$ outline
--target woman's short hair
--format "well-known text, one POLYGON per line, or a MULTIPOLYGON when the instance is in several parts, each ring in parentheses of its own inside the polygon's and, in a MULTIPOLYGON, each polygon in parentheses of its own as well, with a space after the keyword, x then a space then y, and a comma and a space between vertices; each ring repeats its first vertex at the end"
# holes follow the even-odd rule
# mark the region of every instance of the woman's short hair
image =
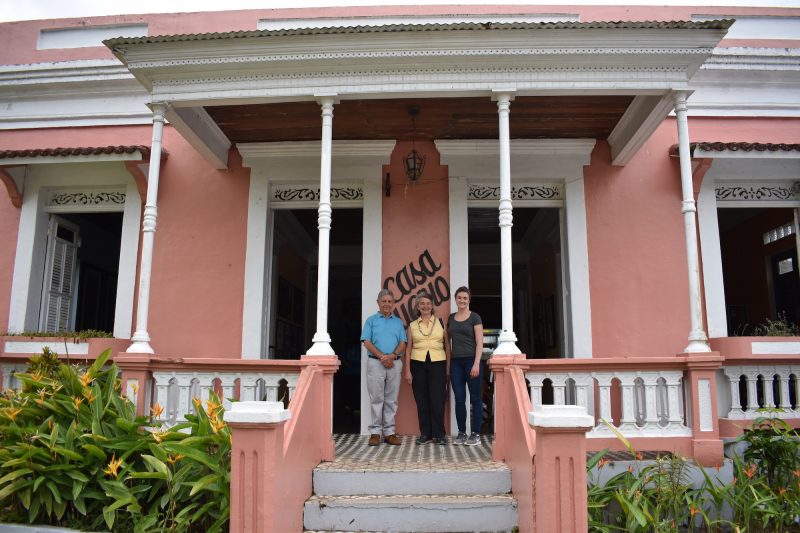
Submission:
POLYGON ((419 313, 419 299, 424 298, 430 300, 433 306, 433 299, 431 295, 424 289, 417 292, 415 296, 414 308, 417 313, 419 313))
POLYGON ((462 286, 455 290, 454 297, 463 292, 466 293, 471 299, 471 290, 466 286, 462 286))
POLYGON ((393 301, 395 299, 392 291, 388 289, 383 289, 379 291, 379 292, 376 299, 378 301, 380 301, 383 297, 388 295, 392 297, 393 301))

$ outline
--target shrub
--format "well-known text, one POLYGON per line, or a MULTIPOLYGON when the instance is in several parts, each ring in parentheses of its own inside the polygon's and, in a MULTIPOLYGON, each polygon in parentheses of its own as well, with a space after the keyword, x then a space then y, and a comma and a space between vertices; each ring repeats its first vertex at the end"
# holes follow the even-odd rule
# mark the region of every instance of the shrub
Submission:
POLYGON ((103 353, 92 366, 84 370, 61 364, 52 378, 40 370, 16 375, 25 387, 24 392, 5 391, 0 400, 0 520, 53 525, 93 530, 108 528, 116 532, 175 531, 226 531, 229 512, 230 433, 222 418, 222 408, 218 398, 212 394, 203 410, 200 399, 195 399, 195 415, 187 416, 187 422, 168 429, 150 426, 148 417, 136 417, 134 406, 119 394, 120 385, 116 365, 104 367, 110 356, 110 350, 103 353))

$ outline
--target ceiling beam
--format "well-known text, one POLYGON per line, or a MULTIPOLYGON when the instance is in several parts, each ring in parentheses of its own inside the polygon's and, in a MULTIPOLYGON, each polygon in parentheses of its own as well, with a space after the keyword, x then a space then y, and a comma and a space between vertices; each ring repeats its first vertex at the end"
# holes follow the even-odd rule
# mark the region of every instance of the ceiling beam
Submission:
POLYGON ((651 96, 640 95, 635 97, 609 136, 608 140, 611 150, 612 165, 623 166, 627 164, 674 108, 672 92, 663 95, 651 96))
POLYGON ((199 153, 217 169, 228 169, 228 154, 231 147, 231 142, 208 114, 203 107, 188 107, 184 108, 169 106, 166 115, 170 123, 199 153))

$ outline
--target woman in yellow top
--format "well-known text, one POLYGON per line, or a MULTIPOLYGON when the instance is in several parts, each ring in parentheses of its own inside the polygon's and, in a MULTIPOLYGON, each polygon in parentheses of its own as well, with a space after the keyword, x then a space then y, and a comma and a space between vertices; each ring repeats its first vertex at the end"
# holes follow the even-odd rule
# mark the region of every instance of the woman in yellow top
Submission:
POLYGON ((447 333, 441 321, 433 313, 433 302, 431 296, 425 291, 419 291, 416 296, 416 309, 420 317, 410 323, 407 329, 408 342, 405 353, 404 370, 406 381, 411 384, 418 411, 418 418, 421 436, 415 441, 417 445, 432 442, 446 446, 444 419, 445 403, 447 395, 447 377, 449 373, 450 349, 447 333))

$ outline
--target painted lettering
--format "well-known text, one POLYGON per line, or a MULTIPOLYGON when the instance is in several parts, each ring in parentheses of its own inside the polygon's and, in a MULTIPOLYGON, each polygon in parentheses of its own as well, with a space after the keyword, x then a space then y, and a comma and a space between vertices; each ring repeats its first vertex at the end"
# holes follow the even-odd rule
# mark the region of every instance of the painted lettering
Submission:
POLYGON ((434 305, 438 306, 447 303, 450 297, 450 288, 448 282, 441 276, 434 277, 442 268, 441 262, 438 265, 427 248, 419 256, 416 262, 412 261, 396 272, 394 276, 386 277, 382 287, 393 291, 397 304, 394 314, 400 318, 406 326, 418 316, 415 309, 415 289, 425 287, 431 295, 434 305))

